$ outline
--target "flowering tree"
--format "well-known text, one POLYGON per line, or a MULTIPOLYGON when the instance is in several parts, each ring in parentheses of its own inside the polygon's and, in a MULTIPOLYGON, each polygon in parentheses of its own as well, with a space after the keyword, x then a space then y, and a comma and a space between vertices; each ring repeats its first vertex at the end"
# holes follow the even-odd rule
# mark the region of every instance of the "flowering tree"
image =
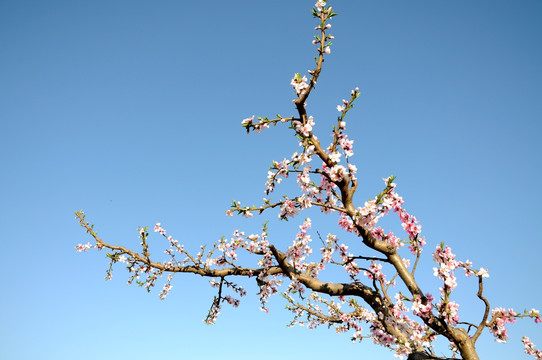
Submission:
MULTIPOLYGON (((478 359, 475 344, 486 327, 500 343, 507 340, 506 324, 525 317, 533 318, 536 323, 542 321, 538 311, 533 309, 519 313, 511 309, 493 308, 483 292, 484 279, 490 276, 485 268, 474 268, 470 261, 458 261, 449 246, 438 243, 433 253, 434 275, 443 282, 438 295, 425 292, 416 278, 416 269, 426 242, 416 217, 408 213, 396 189, 393 176, 386 178, 381 192, 361 205, 354 202, 358 184, 356 176, 357 168, 352 162, 354 141, 347 136, 345 118, 360 95, 358 87, 351 91, 349 98, 337 106, 338 116, 330 144, 323 144, 314 133, 315 120, 307 111, 307 101, 321 73, 324 59, 330 52, 332 36, 327 32, 331 27, 330 21, 336 14, 325 0, 318 0, 311 12, 318 22, 313 42, 317 52, 315 68, 308 71, 309 78, 297 72, 291 81, 296 96, 293 102, 298 114, 288 117, 250 117, 241 122, 247 133, 258 132, 277 124, 287 124, 299 140, 299 149, 288 159, 272 163, 267 177, 265 194, 269 196, 283 179, 295 176, 299 189, 298 194, 284 195, 278 202, 265 197, 261 206, 244 206, 235 200, 226 214, 249 217, 276 209, 280 219, 287 220, 312 207, 318 208, 325 214, 337 213, 339 227, 351 234, 350 238, 362 243, 370 253, 354 255, 336 234, 330 234, 322 238, 318 256, 313 253, 310 218, 305 218, 290 246, 282 249, 269 241, 266 224, 260 234, 249 234, 236 230, 231 238, 222 238, 209 249, 204 245, 198 254, 191 254, 158 223, 153 229, 167 240, 166 258, 160 261, 151 257, 148 244, 150 234, 147 227, 138 228, 141 252, 107 243, 98 236, 81 211, 75 212, 80 224, 94 238, 94 244, 78 245, 76 251, 87 251, 92 248, 107 249, 110 263, 106 278, 111 279, 114 263, 124 263, 130 273, 128 283, 135 282, 149 291, 165 273, 167 278, 159 295, 163 300, 172 288, 171 281, 175 273, 191 273, 211 278, 210 284, 218 290, 205 320, 209 325, 215 322, 224 302, 236 307, 246 292, 234 279, 239 278, 254 278, 258 286, 261 309, 267 311, 267 302, 270 296, 281 292, 293 317, 291 325, 300 324, 313 328, 323 325, 335 328, 337 332, 350 333, 353 342, 369 337, 377 344, 390 348, 400 357, 406 356, 410 359, 446 359, 436 356, 433 344, 437 338, 445 338, 450 344, 451 356, 469 360, 478 359), (452 293, 457 286, 456 273, 462 273, 478 282, 477 296, 485 308, 477 320, 465 321, 460 319, 458 313, 459 304, 452 300, 452 293), (381 227, 378 222, 385 216, 393 213, 397 215, 405 234, 403 238, 381 227), (331 268, 343 270, 345 283, 322 281, 322 273, 337 272, 331 268), (242 265, 238 259, 239 252, 251 253, 258 261, 252 265, 242 265)), ((525 352, 542 360, 542 351, 536 350, 529 338, 523 337, 525 352)))

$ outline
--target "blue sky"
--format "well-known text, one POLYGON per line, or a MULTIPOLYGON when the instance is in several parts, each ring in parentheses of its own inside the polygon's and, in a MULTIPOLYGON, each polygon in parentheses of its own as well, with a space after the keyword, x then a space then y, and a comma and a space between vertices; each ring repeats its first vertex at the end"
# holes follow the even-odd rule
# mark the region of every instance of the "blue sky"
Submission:
MULTIPOLYGON (((82 208, 105 241, 137 247, 137 227, 160 223, 190 249, 214 241, 238 228, 254 233, 268 217, 272 242, 286 249, 302 219, 280 224, 274 212, 251 220, 224 216, 232 199, 258 204, 262 199, 268 165, 297 151, 297 142, 284 126, 247 136, 240 125, 241 120, 252 115, 293 115, 291 77, 314 66, 312 1, 200 1, 0 1, 0 73, 1 169, 0 214, 3 280, 0 301, 0 357, 7 359, 100 359, 127 358, 222 359, 322 358, 327 357, 392 358, 389 352, 370 343, 351 344, 348 337, 325 329, 285 328, 290 319, 279 296, 272 301, 269 315, 259 311, 255 284, 246 283, 249 294, 238 309, 224 308, 216 326, 202 324, 213 295, 206 279, 178 275, 167 301, 126 283, 126 272, 119 266, 110 282, 104 281, 107 262, 102 253, 76 254, 73 246, 90 240, 74 220, 73 212, 82 208)), ((443 240, 462 258, 490 269, 485 291, 493 307, 542 308, 539 278, 541 177, 542 133, 542 3, 538 1, 342 1, 331 3, 338 14, 330 31, 336 38, 317 88, 309 100, 308 112, 315 116, 319 138, 328 136, 337 114, 335 107, 357 85, 362 94, 347 120, 360 176, 358 203, 381 191, 381 178, 394 174, 406 208, 420 220, 429 243, 425 261, 420 266, 428 270, 421 287, 437 294, 439 285, 432 276, 429 252, 443 240)), ((519 338, 525 333, 542 348, 540 329, 526 319, 509 327, 511 338, 507 345, 496 344, 488 334, 477 343, 481 359, 525 358, 519 338)), ((456 296, 466 320, 477 321, 481 307, 471 280, 463 278, 456 296)), ((314 216, 312 229, 350 239, 336 227, 336 218, 314 216)), ((160 237, 155 238, 155 254, 160 252, 160 237)))

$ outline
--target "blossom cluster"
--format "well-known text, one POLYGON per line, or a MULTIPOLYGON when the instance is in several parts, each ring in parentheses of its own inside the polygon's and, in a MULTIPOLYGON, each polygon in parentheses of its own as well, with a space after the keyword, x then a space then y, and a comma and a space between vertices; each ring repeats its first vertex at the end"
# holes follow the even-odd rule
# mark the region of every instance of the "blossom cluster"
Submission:
POLYGON ((525 353, 530 355, 534 355, 536 360, 542 360, 542 351, 535 348, 534 344, 532 342, 529 338, 529 337, 524 336, 522 339, 523 344, 525 353))
POLYGON ((78 244, 75 248, 77 252, 86 252, 90 249, 94 247, 90 242, 86 244, 78 244))
POLYGON ((222 294, 224 285, 227 287, 232 289, 233 291, 241 296, 246 296, 246 292, 243 288, 239 286, 234 283, 227 281, 223 276, 218 282, 215 278, 208 282, 213 287, 218 288, 218 295, 214 297, 211 307, 206 317, 203 321, 208 324, 214 324, 217 319, 221 309, 221 303, 225 302, 234 307, 239 307, 240 300, 228 295, 223 296, 222 294))
POLYGON ((252 218, 253 214, 254 206, 252 208, 247 206, 243 207, 242 207, 240 202, 236 201, 233 201, 230 209, 226 210, 226 215, 231 216, 233 216, 234 212, 236 212, 241 215, 247 218, 252 218))
POLYGON ((378 281, 383 283, 386 282, 386 278, 385 274, 382 273, 382 265, 378 263, 372 262, 370 266, 369 270, 365 271, 364 274, 366 276, 371 280, 373 280, 378 281))
POLYGON ((296 73, 292 79, 290 83, 298 96, 302 95, 308 88, 309 86, 307 82, 308 81, 306 77, 301 75, 300 73, 296 73))
POLYGON ((415 296, 413 301, 412 308, 413 314, 419 316, 423 318, 428 318, 431 314, 433 308, 432 301, 434 300, 432 295, 428 293, 427 295, 426 293, 426 300, 425 305, 421 296, 415 296))
POLYGON ((457 283, 454 271, 458 266, 459 264, 455 259, 456 255, 452 253, 451 248, 442 244, 436 245, 436 250, 433 254, 433 260, 440 266, 433 269, 434 275, 440 278, 444 282, 444 286, 440 290, 443 296, 447 293, 449 293, 457 287, 457 283))
POLYGON ((518 313, 512 309, 507 310, 499 307, 492 309, 491 320, 487 325, 489 327, 489 331, 495 336, 495 341, 505 343, 508 338, 508 334, 505 325, 509 323, 513 323, 517 321, 518 318, 533 318, 536 323, 542 323, 542 318, 541 318, 539 310, 536 309, 526 310, 522 313, 518 313))
POLYGON ((504 327, 508 323, 513 323, 517 321, 518 314, 512 309, 507 310, 503 308, 493 308, 492 311, 492 317, 494 320, 492 326, 490 326, 489 330, 495 337, 497 342, 505 343, 507 341, 508 337, 507 329, 504 327))
POLYGON ((332 234, 328 234, 326 241, 326 246, 321 249, 322 255, 322 263, 331 262, 333 253, 337 252, 341 260, 341 264, 344 269, 351 279, 353 279, 359 274, 361 270, 354 258, 354 254, 348 252, 348 246, 343 243, 339 244, 337 236, 332 234))
POLYGON ((300 230, 297 235, 291 246, 289 246, 286 255, 291 262, 294 267, 295 268, 305 272, 307 265, 305 261, 306 257, 312 253, 312 248, 308 245, 312 240, 310 235, 306 232, 311 226, 311 222, 310 218, 306 218, 303 224, 299 228, 300 230))
POLYGON ((295 120, 293 123, 295 127, 295 129, 297 133, 302 135, 307 138, 308 137, 309 137, 315 124, 313 116, 309 116, 306 122, 303 123, 299 121, 295 120))
POLYGON ((454 301, 442 301, 437 304, 437 308, 440 314, 450 326, 456 326, 459 321, 458 311, 459 305, 454 301))
POLYGON ((159 294, 159 296, 161 300, 164 300, 169 293, 173 286, 172 286, 170 282, 171 280, 171 275, 172 274, 168 275, 168 282, 163 286, 162 290, 159 294))

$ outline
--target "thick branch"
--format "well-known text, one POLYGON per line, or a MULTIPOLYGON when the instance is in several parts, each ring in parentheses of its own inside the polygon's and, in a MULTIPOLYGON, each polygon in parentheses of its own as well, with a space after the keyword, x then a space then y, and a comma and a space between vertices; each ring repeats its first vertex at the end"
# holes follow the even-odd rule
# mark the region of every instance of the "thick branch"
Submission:
MULTIPOLYGON (((334 283, 321 281, 304 273, 299 273, 287 263, 285 255, 279 251, 271 244, 270 249, 278 263, 280 267, 287 276, 292 279, 296 279, 308 288, 314 291, 332 296, 355 296, 360 297, 378 314, 380 313, 389 318, 393 317, 389 311, 390 304, 385 301, 377 291, 359 282, 347 283, 334 283)), ((409 342, 407 336, 396 328, 391 324, 385 321, 380 321, 380 323, 386 330, 390 334, 403 343, 409 342)))

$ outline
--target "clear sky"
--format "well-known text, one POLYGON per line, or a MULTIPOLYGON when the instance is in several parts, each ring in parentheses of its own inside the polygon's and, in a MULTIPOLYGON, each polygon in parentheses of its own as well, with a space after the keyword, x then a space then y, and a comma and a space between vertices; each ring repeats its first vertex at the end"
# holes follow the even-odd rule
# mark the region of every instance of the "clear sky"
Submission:
MULTIPOLYGON (((137 226, 152 226, 158 221, 177 239, 195 250, 202 243, 210 243, 238 228, 253 233, 269 217, 271 240, 283 249, 292 241, 302 216, 286 224, 275 221, 276 212, 248 220, 223 215, 233 198, 248 204, 261 203, 268 165, 297 151, 297 142, 284 126, 247 136, 239 123, 248 116, 294 115, 290 77, 312 67, 315 53, 312 43, 314 21, 309 13, 314 1, 126 1, 18 1, 0 0, 0 207, 1 243, 0 355, 2 359, 234 359, 354 358, 359 359, 393 358, 387 350, 377 348, 370 342, 351 344, 348 336, 324 329, 285 328, 290 319, 280 296, 272 301, 269 315, 259 311, 255 284, 246 284, 249 294, 238 309, 224 307, 216 326, 202 324, 213 295, 206 279, 177 275, 171 295, 164 301, 136 286, 126 286, 126 273, 120 265, 109 283, 104 280, 107 261, 103 253, 76 254, 74 246, 91 241, 74 219, 73 211, 83 209, 103 240, 137 248, 137 226)), ((336 1, 331 4, 340 15, 332 20, 335 40, 314 96, 309 99, 308 112, 315 117, 317 136, 326 138, 337 116, 336 106, 357 85, 362 94, 347 120, 360 176, 359 203, 381 191, 381 178, 394 174, 406 208, 420 220, 429 244, 422 267, 428 269, 424 290, 438 293, 438 282, 433 280, 429 253, 444 240, 460 258, 490 269, 485 291, 493 307, 542 308, 540 279, 540 217, 542 161, 542 2, 537 0, 419 1, 336 1)), ((477 343, 481 359, 526 359, 519 339, 525 334, 542 348, 541 327, 526 319, 509 327, 511 338, 507 345, 495 343, 489 334, 477 343)), ((463 319, 476 322, 481 315, 473 281, 462 277, 457 297, 463 319)), ((336 227, 336 217, 314 217, 312 229, 350 239, 336 227)), ((160 254, 162 238, 153 237, 155 254, 160 254)))

